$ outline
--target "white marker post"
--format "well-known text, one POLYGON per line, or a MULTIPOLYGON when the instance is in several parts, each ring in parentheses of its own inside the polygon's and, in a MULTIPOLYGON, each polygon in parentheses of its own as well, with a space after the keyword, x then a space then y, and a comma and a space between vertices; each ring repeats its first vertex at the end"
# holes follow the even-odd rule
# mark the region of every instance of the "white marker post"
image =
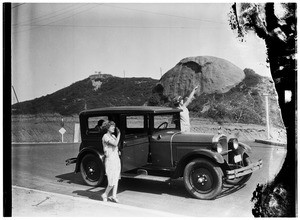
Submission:
POLYGON ((63 137, 63 136, 66 131, 63 127, 58 131, 61 133, 62 137, 62 144, 64 142, 63 137))
POLYGON ((80 132, 80 124, 79 123, 75 123, 74 128, 74 143, 78 143, 79 142, 80 132))

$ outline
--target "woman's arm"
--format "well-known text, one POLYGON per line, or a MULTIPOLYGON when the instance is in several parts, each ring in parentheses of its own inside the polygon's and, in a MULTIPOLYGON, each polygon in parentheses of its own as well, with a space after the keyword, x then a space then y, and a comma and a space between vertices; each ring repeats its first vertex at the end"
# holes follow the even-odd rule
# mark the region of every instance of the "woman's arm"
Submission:
POLYGON ((106 142, 106 143, 115 147, 117 147, 120 139, 120 134, 121 134, 120 130, 116 127, 117 132, 117 136, 115 140, 110 138, 111 139, 107 139, 106 142))
POLYGON ((190 94, 187 100, 183 105, 186 107, 190 104, 194 97, 194 95, 198 87, 197 85, 190 94))

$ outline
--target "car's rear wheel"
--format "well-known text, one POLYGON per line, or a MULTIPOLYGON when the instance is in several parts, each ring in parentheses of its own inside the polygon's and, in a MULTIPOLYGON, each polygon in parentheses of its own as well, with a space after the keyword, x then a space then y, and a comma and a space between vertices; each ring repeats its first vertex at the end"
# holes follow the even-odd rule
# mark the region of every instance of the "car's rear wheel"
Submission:
POLYGON ((92 186, 99 186, 104 183, 105 179, 105 171, 104 166, 102 162, 99 157, 93 154, 87 154, 82 158, 80 166, 80 171, 83 179, 87 185, 92 186))
MULTIPOLYGON (((228 184, 233 185, 241 185, 245 183, 249 180, 252 175, 252 173, 250 173, 246 175, 235 179, 229 180, 224 181, 228 184)), ((228 165, 234 169, 243 167, 247 166, 252 163, 251 162, 250 158, 246 155, 244 153, 243 158, 242 163, 235 166, 230 165, 228 165)))
POLYGON ((220 167, 212 162, 206 159, 196 159, 187 164, 184 170, 183 178, 185 186, 188 192, 194 197, 198 199, 202 199, 206 200, 213 199, 221 193, 223 182, 222 183, 223 173, 220 167))

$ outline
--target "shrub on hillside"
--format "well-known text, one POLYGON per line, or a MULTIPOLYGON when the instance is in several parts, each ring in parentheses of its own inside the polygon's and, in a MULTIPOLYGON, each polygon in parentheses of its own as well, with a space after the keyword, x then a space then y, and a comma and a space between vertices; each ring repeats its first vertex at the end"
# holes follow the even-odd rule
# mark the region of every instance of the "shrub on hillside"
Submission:
POLYGON ((158 93, 154 93, 148 100, 148 105, 151 106, 159 106, 161 103, 160 97, 158 93))

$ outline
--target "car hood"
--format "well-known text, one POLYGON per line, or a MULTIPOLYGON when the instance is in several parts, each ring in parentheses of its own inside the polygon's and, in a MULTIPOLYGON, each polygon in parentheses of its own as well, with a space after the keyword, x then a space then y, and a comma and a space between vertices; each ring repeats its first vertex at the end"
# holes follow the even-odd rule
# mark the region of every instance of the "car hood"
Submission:
POLYGON ((160 141, 171 141, 174 143, 187 143, 185 142, 191 143, 195 142, 200 143, 198 142, 207 143, 212 143, 215 136, 215 134, 194 133, 187 133, 174 130, 169 130, 171 131, 163 131, 155 133, 152 137, 156 139, 159 135, 160 137, 160 141))

